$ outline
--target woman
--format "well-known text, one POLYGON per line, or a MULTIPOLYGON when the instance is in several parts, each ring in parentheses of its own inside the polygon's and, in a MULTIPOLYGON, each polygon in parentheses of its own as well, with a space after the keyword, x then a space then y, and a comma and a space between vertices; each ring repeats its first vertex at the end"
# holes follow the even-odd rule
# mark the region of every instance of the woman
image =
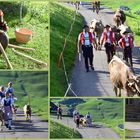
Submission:
POLYGON ((4 108, 4 119, 6 127, 10 129, 8 130, 11 130, 12 119, 13 115, 12 108, 14 109, 14 103, 12 99, 10 98, 9 93, 10 92, 6 92, 5 95, 6 96, 2 99, 1 103, 2 107, 3 110, 4 108))

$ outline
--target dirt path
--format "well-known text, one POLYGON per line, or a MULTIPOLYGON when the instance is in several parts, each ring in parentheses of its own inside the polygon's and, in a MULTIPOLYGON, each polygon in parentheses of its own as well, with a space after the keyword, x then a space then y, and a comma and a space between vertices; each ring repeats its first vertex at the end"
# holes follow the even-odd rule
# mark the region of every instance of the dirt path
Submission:
POLYGON ((80 127, 79 129, 75 127, 75 124, 72 118, 67 117, 63 117, 63 119, 61 120, 59 120, 55 117, 57 116, 52 116, 53 120, 54 120, 62 124, 67 125, 67 126, 75 129, 81 134, 83 138, 114 138, 118 139, 120 138, 112 129, 108 128, 107 127, 100 124, 98 124, 94 123, 94 127, 80 127))
MULTIPOLYGON (((102 51, 95 51, 94 49, 94 62, 95 71, 89 70, 91 71, 87 73, 85 70, 84 62, 83 58, 81 62, 79 62, 78 57, 78 55, 75 61, 75 67, 73 68, 71 80, 73 90, 74 90, 78 97, 79 96, 115 96, 115 94, 112 87, 112 83, 110 81, 108 69, 108 66, 104 49, 104 47, 102 51)), ((89 26, 89 24, 94 18, 99 19, 101 19, 104 25, 109 24, 114 24, 113 19, 113 11, 107 8, 101 7, 101 9, 98 16, 95 12, 93 13, 91 5, 86 5, 82 7, 80 5, 80 10, 78 11, 83 17, 85 21, 89 26)), ((133 55, 134 69, 136 73, 140 73, 140 52, 138 47, 134 47, 133 51, 133 55)), ((120 50, 119 51, 119 56, 122 57, 122 54, 120 50)), ((121 95, 125 96, 125 92, 121 95)), ((67 5, 70 7, 72 7, 72 5, 67 5)), ((71 95, 73 94, 68 94, 71 95)))
POLYGON ((48 136, 48 124, 47 122, 42 120, 41 118, 34 114, 32 114, 32 122, 26 121, 24 115, 23 116, 23 111, 18 111, 17 114, 16 118, 14 117, 13 125, 12 126, 12 130, 9 130, 3 126, 1 131, 0 134, 0 138, 18 138, 16 139, 21 138, 47 138, 48 136))

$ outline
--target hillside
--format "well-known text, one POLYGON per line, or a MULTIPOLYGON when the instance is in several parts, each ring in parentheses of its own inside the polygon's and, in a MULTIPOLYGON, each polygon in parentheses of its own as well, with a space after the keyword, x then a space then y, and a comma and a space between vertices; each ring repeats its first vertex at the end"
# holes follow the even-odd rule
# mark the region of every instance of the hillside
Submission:
POLYGON ((4 71, 6 72, 1 71, 0 73, 0 77, 1 81, 0 80, 0 85, 4 85, 6 88, 9 81, 10 81, 13 83, 14 91, 15 96, 19 99, 16 101, 16 105, 20 108, 22 109, 24 105, 30 102, 33 112, 38 113, 36 114, 41 115, 46 121, 48 118, 48 97, 48 76, 47 72, 43 71, 12 71, 4 71))
MULTIPOLYGON (((67 86, 65 77, 62 64, 61 62, 60 67, 58 67, 58 63, 60 54, 64 45, 64 40, 69 31, 73 18, 74 10, 66 7, 61 4, 55 3, 51 3, 50 24, 51 24, 50 37, 50 65, 51 63, 50 72, 51 73, 50 80, 51 78, 50 84, 51 92, 51 96, 63 96, 66 90, 67 86)), ((79 33, 82 29, 83 24, 82 20, 83 20, 81 16, 78 14, 77 13, 75 24, 74 23, 72 34, 71 32, 70 36, 67 41, 67 46, 64 52, 64 57, 66 66, 66 70, 67 70, 69 75, 70 75, 72 67, 74 66, 74 62, 77 50, 77 38, 79 33)))
POLYGON ((76 131, 75 131, 72 129, 66 126, 56 122, 52 121, 51 120, 50 127, 50 138, 64 138, 62 139, 67 138, 81 138, 81 135, 76 131))

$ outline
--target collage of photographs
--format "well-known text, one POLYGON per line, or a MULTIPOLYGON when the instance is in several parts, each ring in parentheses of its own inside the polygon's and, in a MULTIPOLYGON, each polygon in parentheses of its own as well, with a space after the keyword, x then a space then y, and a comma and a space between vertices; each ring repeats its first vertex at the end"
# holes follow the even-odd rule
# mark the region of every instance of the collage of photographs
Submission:
POLYGON ((111 140, 140 140, 140 49, 140 0, 118 0, 114 1, 110 0, 53 0, 0 0, 0 139, 50 139, 76 139, 111 140))

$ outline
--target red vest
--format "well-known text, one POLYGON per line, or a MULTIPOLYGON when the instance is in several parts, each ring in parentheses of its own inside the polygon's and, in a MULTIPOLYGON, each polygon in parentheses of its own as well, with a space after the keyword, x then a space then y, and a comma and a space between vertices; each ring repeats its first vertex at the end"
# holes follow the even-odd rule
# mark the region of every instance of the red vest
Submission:
MULTIPOLYGON (((115 40, 115 38, 113 36, 113 32, 112 31, 108 31, 110 32, 110 40, 112 44, 115 40)), ((107 31, 103 32, 103 41, 106 42, 107 38, 107 32, 105 32, 107 31)))
MULTIPOLYGON (((80 34, 80 40, 82 45, 84 45, 85 40, 84 35, 84 33, 82 31, 80 34)), ((93 43, 92 33, 90 32, 88 32, 89 36, 90 43, 93 43)))
MULTIPOLYGON (((130 48, 132 48, 133 44, 133 40, 132 42, 133 39, 130 37, 128 37, 128 40, 130 48)), ((125 37, 123 37, 122 40, 121 44, 123 49, 124 48, 126 47, 125 37)))

